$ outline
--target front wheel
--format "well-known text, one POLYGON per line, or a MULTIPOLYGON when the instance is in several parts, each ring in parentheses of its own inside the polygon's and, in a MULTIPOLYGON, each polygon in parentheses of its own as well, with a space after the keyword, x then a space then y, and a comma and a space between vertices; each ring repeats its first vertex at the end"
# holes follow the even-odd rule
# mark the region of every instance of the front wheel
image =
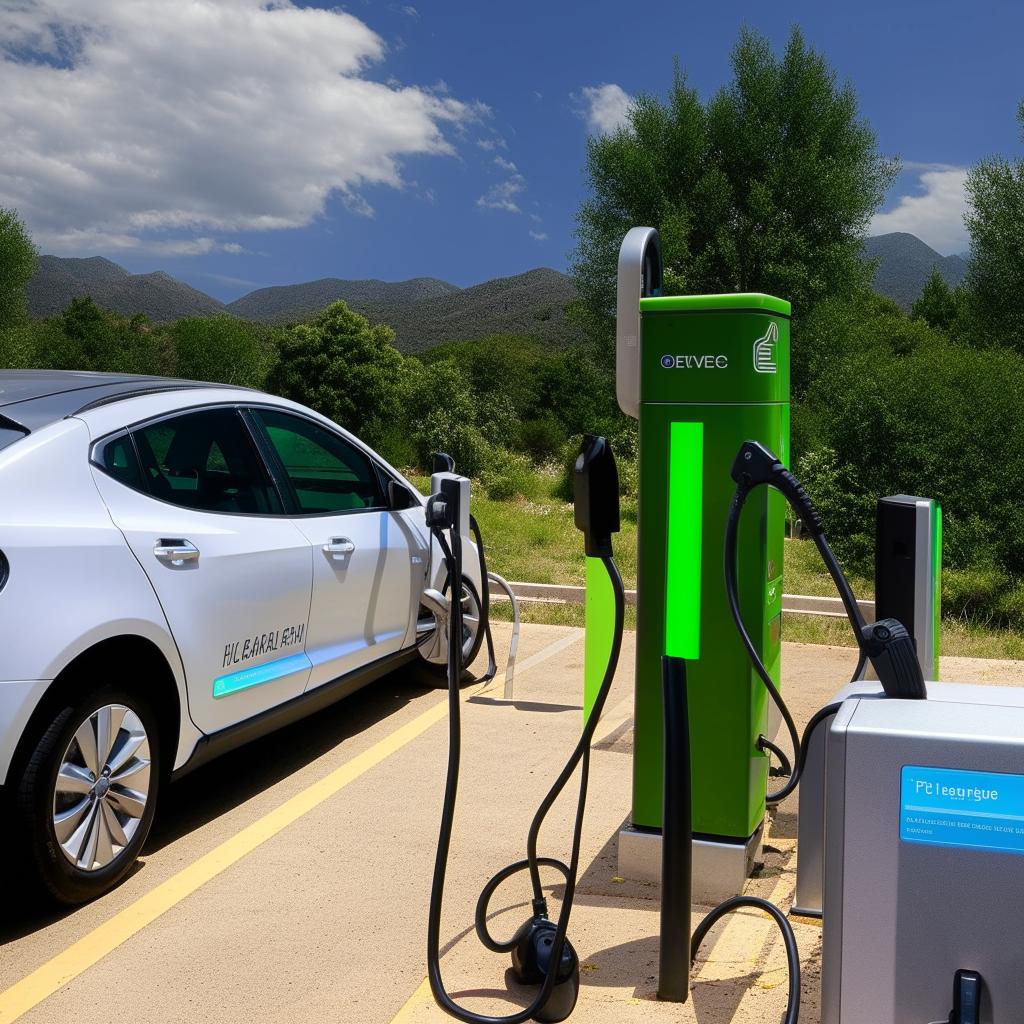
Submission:
POLYGON ((149 832, 154 815, 161 768, 159 735, 155 714, 145 699, 117 687, 102 687, 56 708, 31 754, 17 788, 16 807, 22 852, 46 890, 60 903, 75 904, 86 902, 113 888, 130 871, 149 832))
MULTIPOLYGON (((464 577, 462 592, 463 638, 463 666, 469 666, 476 658, 484 637, 482 625, 482 606, 479 594, 475 586, 469 579, 464 577)), ((422 606, 417 624, 417 644, 423 664, 433 673, 442 677, 447 671, 447 658, 432 641, 437 628, 437 622, 434 614, 422 606)), ((449 588, 447 580, 443 589, 447 593, 449 588)))

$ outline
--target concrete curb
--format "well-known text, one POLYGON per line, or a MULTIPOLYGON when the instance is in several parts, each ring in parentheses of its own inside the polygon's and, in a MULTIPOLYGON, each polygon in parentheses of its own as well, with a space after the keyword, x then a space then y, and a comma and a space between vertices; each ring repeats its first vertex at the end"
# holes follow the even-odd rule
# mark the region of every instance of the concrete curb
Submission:
MULTIPOLYGON (((519 582, 511 582, 510 585, 518 600, 525 603, 584 604, 585 588, 581 586, 519 582)), ((829 617, 845 617, 842 601, 837 597, 824 597, 783 594, 782 611, 791 614, 814 615, 829 617)), ((867 622, 875 619, 875 605, 873 601, 860 601, 859 605, 867 622)), ((491 601, 509 600, 504 592, 491 586, 491 601)), ((627 590, 626 595, 627 605, 636 606, 636 590, 627 590)))

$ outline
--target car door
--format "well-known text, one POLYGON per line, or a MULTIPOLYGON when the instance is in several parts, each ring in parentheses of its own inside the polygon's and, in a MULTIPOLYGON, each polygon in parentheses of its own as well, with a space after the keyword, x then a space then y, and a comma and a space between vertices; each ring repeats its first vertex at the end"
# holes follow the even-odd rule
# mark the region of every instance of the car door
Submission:
POLYGON ((113 518, 146 573, 163 608, 185 667, 190 714, 197 727, 209 734, 256 715, 303 693, 311 668, 304 651, 311 590, 312 568, 308 540, 283 513, 283 503, 241 413, 231 406, 186 411, 145 423, 100 442, 94 452, 96 482, 113 518))
POLYGON ((305 649, 312 665, 307 688, 316 687, 395 652, 412 642, 415 614, 426 566, 426 550, 422 538, 400 513, 389 510, 380 475, 370 456, 343 436, 311 418, 271 407, 255 406, 248 410, 256 430, 261 431, 287 500, 291 502, 295 525, 305 534, 312 549, 313 569, 312 597, 305 649))

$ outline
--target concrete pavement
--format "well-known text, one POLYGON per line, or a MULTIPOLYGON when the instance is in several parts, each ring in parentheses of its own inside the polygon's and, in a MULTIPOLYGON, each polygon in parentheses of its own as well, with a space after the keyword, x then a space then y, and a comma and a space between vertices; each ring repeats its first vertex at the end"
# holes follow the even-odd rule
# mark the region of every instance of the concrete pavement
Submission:
MULTIPOLYGON (((424 687, 421 675, 398 673, 327 711, 216 761, 163 792, 155 826, 138 870, 115 892, 70 914, 41 911, 8 886, 0 926, 0 1023, 75 1020, 77 1024, 255 1021, 422 1022, 443 1020, 422 985, 428 894, 447 749, 443 690, 424 687)), ((655 1002, 658 918, 657 887, 617 879, 614 843, 629 810, 633 636, 629 634, 596 747, 582 858, 584 869, 570 932, 583 961, 583 987, 576 1019, 596 1022, 659 1018, 705 1024, 781 1019, 786 980, 781 947, 767 918, 745 912, 718 926, 705 944, 690 1003, 685 1007, 655 1002)), ((534 625, 523 628, 513 705, 501 700, 501 688, 465 694, 463 775, 442 934, 450 939, 443 963, 447 985, 471 1007, 493 1013, 511 1012, 516 1004, 505 998, 507 959, 482 951, 470 926, 478 892, 494 871, 523 855, 523 837, 534 810, 581 728, 582 630, 534 625)), ((852 650, 785 645, 785 690, 800 724, 841 686, 855 662, 852 650)), ((793 893, 796 809, 791 800, 772 822, 763 864, 749 889, 787 907, 793 893)), ((945 679, 1024 684, 1024 663, 951 659, 942 666, 945 679)), ((819 927, 795 922, 804 967, 804 1021, 817 1021, 819 927)), ((509 882, 495 898, 495 933, 510 933, 528 914, 528 887, 523 875, 509 882)), ((542 835, 542 853, 565 858, 574 795, 561 799, 542 835)), ((508 626, 494 624, 500 650, 508 626)))

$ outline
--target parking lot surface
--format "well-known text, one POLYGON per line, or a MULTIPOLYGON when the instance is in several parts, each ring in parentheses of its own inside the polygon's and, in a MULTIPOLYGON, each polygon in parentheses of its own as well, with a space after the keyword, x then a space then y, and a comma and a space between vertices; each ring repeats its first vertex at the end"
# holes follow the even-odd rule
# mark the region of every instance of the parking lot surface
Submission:
MULTIPOLYGON (((159 1024, 189 1020, 224 1022, 429 1022, 445 1020, 424 986, 426 914, 447 750, 445 693, 412 671, 395 674, 330 709, 214 762, 166 789, 138 869, 117 891, 70 913, 41 908, 8 877, 0 927, 0 1021, 159 1024)), ((780 1020, 786 997, 785 960, 772 925, 752 911, 715 927, 694 973, 693 997, 686 1007, 656 1002, 658 887, 617 878, 615 836, 629 815, 633 645, 630 632, 595 748, 578 894, 569 931, 583 964, 578 1020, 625 1022, 651 1018, 707 1024, 780 1020)), ((482 951, 471 928, 477 893, 495 870, 524 855, 524 836, 534 809, 569 752, 581 726, 583 632, 574 627, 524 626, 512 703, 502 700, 503 682, 465 688, 463 772, 443 924, 445 981, 461 1001, 482 1012, 507 1013, 529 1001, 530 992, 506 994, 507 959, 482 951)), ((844 683, 855 661, 851 650, 787 644, 784 654, 785 693, 801 725, 844 683)), ((771 821, 763 863, 748 889, 788 908, 793 893, 797 806, 794 798, 771 821)), ((798 918, 794 923, 804 968, 802 1021, 818 1021, 820 927, 798 918)), ((1022 685, 1024 663, 943 659, 944 679, 1022 685)), ((498 892, 494 932, 509 933, 528 916, 528 886, 521 875, 498 892)), ((541 854, 566 858, 574 794, 570 785, 542 833, 541 854)), ((508 626, 495 623, 500 652, 508 626)))

